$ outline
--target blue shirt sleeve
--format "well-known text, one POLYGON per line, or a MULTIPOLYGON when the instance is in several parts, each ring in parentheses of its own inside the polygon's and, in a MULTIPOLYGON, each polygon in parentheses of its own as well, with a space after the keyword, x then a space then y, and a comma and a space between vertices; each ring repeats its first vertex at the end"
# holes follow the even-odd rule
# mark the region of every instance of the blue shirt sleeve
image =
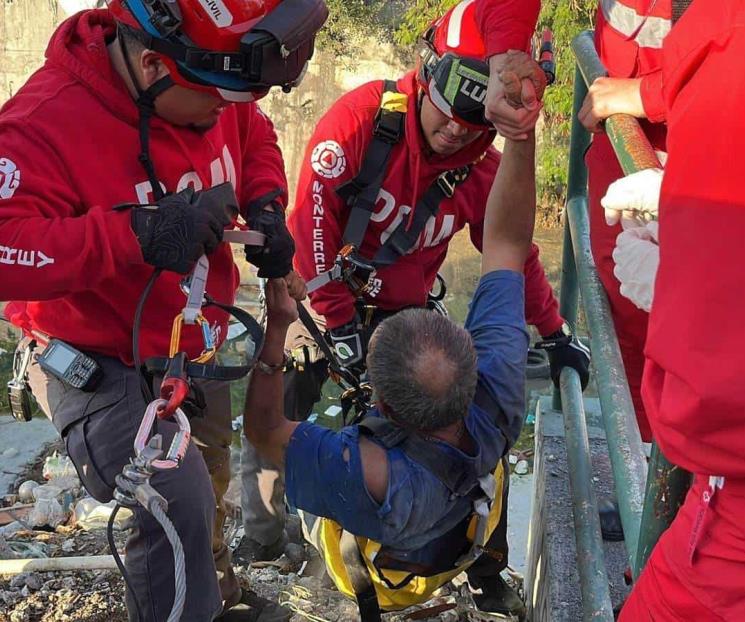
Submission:
MULTIPOLYGON (((502 413, 490 412, 486 414, 501 417, 512 440, 516 439, 522 426, 525 406, 525 371, 529 341, 524 314, 524 278, 522 274, 506 270, 497 270, 482 276, 471 303, 465 326, 471 335, 477 352, 478 362, 478 377, 477 392, 483 393, 502 413)), ((477 400, 478 407, 485 400, 477 400)))
POLYGON ((318 425, 303 421, 296 429, 291 438, 286 451, 285 464, 286 495, 290 504, 318 516, 331 518, 351 532, 377 540, 381 540, 382 526, 380 519, 387 509, 386 504, 378 505, 366 489, 360 460, 358 427, 354 426, 347 427, 337 433, 318 425))

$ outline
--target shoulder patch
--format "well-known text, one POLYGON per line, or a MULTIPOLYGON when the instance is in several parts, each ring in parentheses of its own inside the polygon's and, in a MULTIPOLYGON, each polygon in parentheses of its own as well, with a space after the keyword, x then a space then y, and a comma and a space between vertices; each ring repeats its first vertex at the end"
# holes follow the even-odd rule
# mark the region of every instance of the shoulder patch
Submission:
POLYGON ((346 169, 346 157, 342 148, 336 141, 330 140, 319 142, 313 150, 311 156, 311 164, 314 171, 319 175, 325 178, 330 179, 336 178, 343 174, 346 169))
POLYGON ((0 158, 0 199, 7 199, 11 198, 20 184, 21 178, 21 172, 13 161, 7 158, 0 158))

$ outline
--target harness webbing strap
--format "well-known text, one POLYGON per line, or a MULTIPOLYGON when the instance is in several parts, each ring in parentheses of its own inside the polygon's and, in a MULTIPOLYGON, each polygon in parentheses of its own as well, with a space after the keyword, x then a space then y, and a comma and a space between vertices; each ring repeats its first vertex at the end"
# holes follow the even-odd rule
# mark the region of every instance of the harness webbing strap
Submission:
POLYGON ((340 552, 346 568, 349 579, 357 601, 361 622, 381 622, 381 611, 371 577, 359 547, 355 536, 347 531, 342 531, 339 544, 340 552))
MULTIPOLYGON (((351 209, 343 237, 344 245, 351 244, 356 248, 360 248, 381 187, 386 174, 389 160, 393 149, 403 136, 405 124, 405 112, 385 108, 382 102, 375 119, 372 141, 366 151, 359 173, 351 180, 338 187, 336 191, 347 203, 351 209)), ((384 83, 383 98, 390 93, 397 93, 394 81, 386 80, 384 83)))
POLYGON ((328 363, 330 369, 351 385, 357 387, 359 384, 353 374, 339 363, 338 359, 310 314, 303 304, 298 302, 297 306, 300 320, 303 325, 309 332, 321 351, 322 351, 328 363))
POLYGON ((478 485, 478 480, 472 466, 451 453, 445 451, 432 442, 425 439, 413 432, 408 431, 386 418, 374 416, 368 416, 358 424, 361 432, 369 436, 373 436, 387 448, 399 446, 409 458, 422 465, 456 496, 468 496, 478 485))
POLYGON ((673 25, 680 19, 690 5, 692 0, 672 0, 672 21, 673 25))
POLYGON ((447 171, 438 176, 418 202, 414 210, 411 224, 407 227, 406 219, 402 220, 387 240, 379 249, 375 255, 372 262, 375 267, 390 265, 414 247, 420 235, 424 230, 428 220, 437 215, 442 201, 453 196, 456 188, 459 184, 466 180, 470 172, 470 165, 461 168, 447 171))
MULTIPOLYGON (((253 344, 253 352, 246 352, 248 359, 244 365, 226 366, 210 363, 205 364, 191 362, 187 364, 186 373, 191 378, 211 379, 225 381, 237 380, 247 375, 254 367, 263 347, 264 333, 257 321, 247 312, 235 306, 220 303, 205 295, 206 302, 205 306, 214 306, 221 309, 236 318, 246 329, 253 344)), ((143 363, 148 373, 161 375, 165 373, 171 359, 167 357, 151 357, 143 363)))

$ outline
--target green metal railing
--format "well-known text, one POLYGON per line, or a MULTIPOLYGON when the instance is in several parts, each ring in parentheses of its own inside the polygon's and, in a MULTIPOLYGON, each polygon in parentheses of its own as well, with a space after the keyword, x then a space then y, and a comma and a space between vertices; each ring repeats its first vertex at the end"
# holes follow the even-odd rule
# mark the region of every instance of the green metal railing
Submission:
MULTIPOLYGON (((594 375, 597 386, 629 563, 636 578, 656 541, 675 515, 687 488, 688 474, 668 463, 655 445, 648 469, 606 294, 598 276, 591 252, 587 194, 587 172, 583 158, 591 138, 576 117, 590 85, 598 77, 607 75, 595 50, 592 33, 585 32, 575 38, 571 44, 577 60, 575 84, 560 296, 560 312, 572 328, 576 326, 579 300, 581 296, 590 334, 594 375)), ((554 394, 554 406, 563 410, 571 487, 584 620, 613 620, 596 503, 591 481, 592 471, 580 382, 575 370, 563 369, 559 388, 554 394)), ((606 120, 605 129, 625 175, 661 164, 635 118, 625 115, 615 115, 606 120)))

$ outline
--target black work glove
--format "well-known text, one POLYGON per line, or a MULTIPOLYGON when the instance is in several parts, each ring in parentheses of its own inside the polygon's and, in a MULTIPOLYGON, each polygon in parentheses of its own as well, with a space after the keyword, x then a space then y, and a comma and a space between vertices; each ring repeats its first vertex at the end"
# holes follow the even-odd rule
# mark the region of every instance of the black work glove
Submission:
POLYGON ((582 390, 585 389, 589 381, 590 350, 573 335, 563 330, 559 330, 535 344, 536 348, 546 350, 549 358, 550 371, 553 382, 558 387, 561 370, 565 367, 570 367, 576 370, 580 378, 582 390))
POLYGON ((212 253, 222 239, 224 228, 230 225, 238 212, 234 191, 228 182, 204 191, 195 192, 190 188, 164 197, 152 205, 132 206, 131 227, 139 242, 145 262, 159 268, 183 274, 188 273, 201 255, 212 253))
POLYGON ((292 271, 292 265, 295 249, 294 241, 286 226, 284 213, 279 207, 275 207, 273 211, 262 209, 254 216, 249 216, 247 223, 251 229, 265 234, 266 240, 264 247, 245 246, 246 260, 258 268, 258 276, 262 278, 282 278, 292 271))
POLYGON ((356 319, 336 328, 330 329, 329 333, 334 351, 341 365, 352 371, 359 377, 365 370, 365 362, 367 341, 364 336, 358 329, 358 323, 356 319))

